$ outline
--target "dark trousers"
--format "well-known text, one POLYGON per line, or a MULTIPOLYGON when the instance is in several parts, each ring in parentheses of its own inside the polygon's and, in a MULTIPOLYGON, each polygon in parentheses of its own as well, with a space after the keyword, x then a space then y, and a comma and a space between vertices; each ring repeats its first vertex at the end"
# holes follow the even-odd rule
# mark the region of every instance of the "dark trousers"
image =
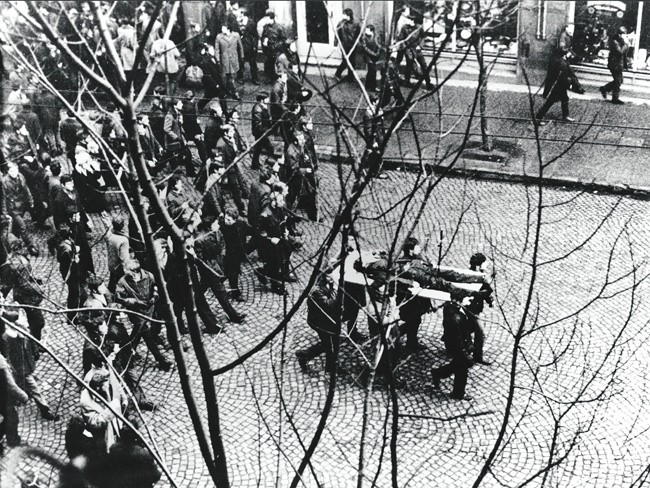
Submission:
POLYGON ((336 366, 336 360, 338 353, 340 338, 336 335, 315 329, 320 340, 306 349, 297 351, 296 356, 301 359, 307 361, 314 359, 324 352, 326 355, 326 370, 329 371, 336 366))
POLYGON ((613 79, 610 83, 607 84, 602 87, 605 92, 612 92, 612 96, 613 100, 618 100, 620 95, 620 89, 623 83, 623 71, 619 70, 614 70, 610 69, 613 79))
POLYGON ((244 52, 244 62, 242 62, 237 78, 242 81, 245 69, 245 65, 246 61, 249 64, 251 77, 251 81, 256 82, 258 81, 258 71, 256 55, 256 51, 252 51, 248 52, 244 52))
POLYGON ((376 63, 367 63, 367 73, 364 85, 368 91, 373 91, 377 88, 377 83, 376 78, 377 74, 376 63))
POLYGON ((463 398, 465 391, 468 376, 469 364, 465 358, 461 357, 454 357, 449 363, 438 368, 433 368, 432 375, 436 378, 442 379, 454 375, 454 382, 451 396, 455 398, 463 398))
POLYGON ((277 57, 275 51, 269 48, 263 48, 264 60, 264 73, 268 81, 272 81, 276 80, 278 76, 275 71, 275 64, 277 57))
POLYGON ((485 334, 481 325, 481 321, 477 318, 471 321, 471 330, 474 335, 473 344, 474 348, 473 355, 474 362, 483 361, 483 351, 485 338, 485 334))
POLYGON ((352 68, 355 64, 355 52, 350 52, 352 53, 348 53, 349 63, 343 58, 340 64, 336 70, 335 76, 340 78, 347 67, 348 71, 347 75, 349 79, 353 78, 353 72, 352 68))
POLYGON ((259 163, 260 155, 264 152, 267 156, 271 156, 274 154, 274 150, 273 145, 268 137, 256 138, 256 142, 253 148, 253 153, 251 167, 253 169, 260 169, 260 161, 259 163))
POLYGON ((239 315, 230 302, 228 298, 226 289, 222 280, 211 273, 206 272, 201 275, 201 279, 199 285, 199 289, 197 295, 201 295, 205 301, 204 295, 207 290, 211 289, 215 297, 226 314, 231 320, 239 315))
POLYGON ((116 286, 120 278, 124 276, 124 271, 122 265, 119 265, 118 267, 109 271, 109 280, 107 288, 110 292, 114 294, 116 289, 116 286))
MULTIPOLYGON (((85 300, 82 300, 82 287, 78 278, 74 277, 67 281, 68 292, 67 305, 68 309, 73 309, 80 308, 85 300)), ((71 311, 66 314, 69 321, 73 323, 76 319, 79 312, 73 312, 71 311)))
POLYGON ((9 215, 11 216, 12 220, 12 232, 17 238, 21 238, 27 248, 33 245, 33 241, 31 235, 27 231, 27 227, 23 217, 24 217, 23 212, 9 211, 9 215))
POLYGON ((160 364, 167 364, 168 362, 161 350, 149 323, 137 316, 129 315, 129 320, 131 321, 133 328, 130 337, 130 343, 129 348, 133 354, 142 338, 145 342, 154 359, 160 364))
POLYGON ((203 165, 205 165, 207 160, 208 156, 205 144, 203 140, 200 140, 196 138, 195 137, 194 142, 200 159, 203 165))
POLYGON ((231 291, 233 294, 240 295, 241 293, 239 289, 239 277, 241 269, 241 259, 238 257, 233 257, 226 254, 224 261, 224 273, 228 280, 231 291))
POLYGON ((0 425, 0 441, 5 436, 9 444, 14 445, 18 445, 19 436, 18 432, 19 416, 17 408, 13 405, 8 405, 5 411, 1 412, 4 417, 4 419, 0 425))
POLYGON ((224 85, 224 89, 227 95, 229 95, 233 97, 237 94, 236 89, 234 85, 233 79, 233 75, 232 73, 228 73, 222 75, 224 85))
MULTIPOLYGON (((217 319, 210 307, 204 295, 200 290, 194 294, 197 313, 208 331, 215 331, 220 329, 217 319)), ((186 308, 186 304, 185 291, 177 290, 170 290, 170 296, 173 297, 175 294, 178 298, 172 298, 173 308, 175 313, 180 330, 184 332, 186 329, 183 319, 183 312, 186 308)))
POLYGON ((420 53, 413 55, 406 54, 406 59, 405 80, 406 84, 410 83, 411 76, 415 62, 418 64, 427 86, 431 85, 431 82, 429 74, 427 70, 427 64, 424 56, 420 53))
POLYGON ((30 333, 34 337, 40 341, 42 336, 42 331, 45 325, 45 319, 42 311, 38 309, 32 308, 25 308, 26 315, 28 322, 30 333))
POLYGON ((196 176, 196 170, 193 163, 191 152, 187 146, 184 146, 179 149, 175 150, 168 150, 165 157, 171 164, 171 169, 175 170, 181 165, 185 167, 187 176, 192 177, 196 176))
POLYGON ((561 102, 562 112, 563 117, 569 117, 569 98, 567 92, 563 91, 562 93, 558 94, 551 93, 537 113, 536 116, 537 120, 541 120, 551 107, 553 105, 559 101, 561 102))

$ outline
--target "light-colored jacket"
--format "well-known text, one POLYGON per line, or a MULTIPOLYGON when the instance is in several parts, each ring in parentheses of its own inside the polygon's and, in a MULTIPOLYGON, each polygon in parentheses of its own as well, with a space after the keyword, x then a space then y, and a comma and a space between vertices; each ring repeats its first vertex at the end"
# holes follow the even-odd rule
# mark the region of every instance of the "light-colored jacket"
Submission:
POLYGON ((156 72, 174 74, 179 71, 179 65, 177 59, 181 55, 173 41, 161 39, 158 39, 152 43, 150 54, 149 64, 147 68, 147 73, 156 72))
POLYGON ((221 68, 222 74, 231 74, 239 72, 240 66, 239 62, 243 57, 243 48, 240 35, 234 31, 229 34, 220 33, 216 38, 215 43, 215 57, 220 64, 221 68))

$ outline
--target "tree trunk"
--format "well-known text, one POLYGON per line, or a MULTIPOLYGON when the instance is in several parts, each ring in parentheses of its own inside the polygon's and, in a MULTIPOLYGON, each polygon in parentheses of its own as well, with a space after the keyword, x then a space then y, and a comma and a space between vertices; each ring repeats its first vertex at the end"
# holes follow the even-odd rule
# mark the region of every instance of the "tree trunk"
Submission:
POLYGON ((479 76, 478 80, 479 86, 479 109, 481 136, 482 143, 481 147, 484 151, 488 152, 492 151, 492 141, 489 132, 487 113, 487 71, 484 60, 484 52, 483 48, 484 42, 483 36, 479 34, 477 42, 475 45, 476 54, 479 67, 479 76))

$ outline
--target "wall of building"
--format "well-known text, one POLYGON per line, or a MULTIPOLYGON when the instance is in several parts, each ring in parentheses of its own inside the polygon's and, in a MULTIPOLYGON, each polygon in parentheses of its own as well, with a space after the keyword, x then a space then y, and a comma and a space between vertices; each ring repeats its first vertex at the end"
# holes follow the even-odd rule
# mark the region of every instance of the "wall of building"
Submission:
POLYGON ((568 21, 570 6, 570 1, 520 0, 519 7, 519 46, 517 72, 519 82, 526 83, 523 75, 524 69, 532 85, 540 85, 545 79, 549 59, 556 45, 559 34, 568 21))

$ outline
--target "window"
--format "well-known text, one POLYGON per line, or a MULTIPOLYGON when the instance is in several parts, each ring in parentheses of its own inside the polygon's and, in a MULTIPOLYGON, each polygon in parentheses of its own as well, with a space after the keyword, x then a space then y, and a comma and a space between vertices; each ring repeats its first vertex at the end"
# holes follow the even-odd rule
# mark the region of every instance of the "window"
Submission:
POLYGON ((637 28, 641 18, 641 26, 647 30, 650 26, 647 12, 640 16, 644 2, 600 1, 576 1, 575 8, 573 49, 576 64, 591 64, 606 67, 609 53, 609 38, 623 25, 627 30, 627 41, 630 47, 627 52, 628 58, 628 67, 633 68, 641 68, 640 63, 645 67, 650 38, 649 33, 640 36, 642 46, 639 46, 637 28), (634 61, 637 57, 637 47, 644 53, 635 65, 634 61))
POLYGON ((450 51, 465 50, 468 46, 473 31, 480 23, 484 37, 484 52, 509 56, 517 56, 518 18, 518 0, 482 0, 460 1, 441 0, 415 1, 395 0, 394 5, 394 27, 396 36, 401 26, 400 18, 404 14, 409 14, 430 33, 429 47, 441 44, 445 40, 448 27, 452 25, 460 8, 459 25, 452 31, 452 37, 448 42, 447 46, 450 51))

